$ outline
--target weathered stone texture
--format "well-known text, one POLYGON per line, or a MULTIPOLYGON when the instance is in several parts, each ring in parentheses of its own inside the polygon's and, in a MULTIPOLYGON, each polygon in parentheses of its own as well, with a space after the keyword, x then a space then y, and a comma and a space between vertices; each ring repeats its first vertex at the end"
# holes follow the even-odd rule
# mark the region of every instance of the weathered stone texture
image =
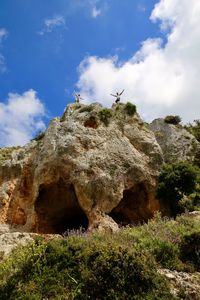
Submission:
POLYGON ((187 131, 183 126, 179 125, 168 124, 163 121, 165 120, 160 118, 154 120, 148 127, 153 131, 160 146, 163 152, 165 162, 169 163, 179 161, 183 161, 187 160, 188 161, 193 162, 197 153, 200 152, 200 143, 196 140, 194 136, 187 131))
POLYGON ((71 228, 85 227, 91 230, 96 228, 102 230, 109 229, 113 231, 117 230, 117 223, 128 224, 141 222, 153 216, 159 205, 155 197, 156 178, 163 161, 162 152, 155 138, 154 134, 140 118, 137 113, 132 116, 127 115, 124 104, 114 105, 111 111, 112 116, 108 118, 107 122, 103 122, 100 116, 103 107, 98 103, 88 106, 77 104, 69 105, 61 119, 56 118, 51 121, 42 140, 34 141, 22 148, 13 152, 11 160, 0 162, 0 221, 21 226, 26 231, 49 233, 61 233, 71 228))

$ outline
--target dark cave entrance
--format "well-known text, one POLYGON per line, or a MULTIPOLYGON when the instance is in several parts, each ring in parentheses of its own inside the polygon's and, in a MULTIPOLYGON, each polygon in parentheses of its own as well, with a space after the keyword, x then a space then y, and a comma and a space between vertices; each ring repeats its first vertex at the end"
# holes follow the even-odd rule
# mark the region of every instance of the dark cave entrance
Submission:
POLYGON ((72 184, 68 185, 61 180, 54 184, 45 186, 43 184, 40 188, 38 197, 35 203, 35 209, 37 216, 37 225, 36 231, 40 233, 53 233, 62 234, 69 230, 82 228, 87 229, 88 225, 88 220, 86 215, 80 206, 77 199, 74 188, 72 184))
POLYGON ((84 122, 84 126, 87 127, 89 127, 95 129, 99 128, 98 127, 98 124, 96 119, 95 116, 91 116, 84 122))
POLYGON ((130 189, 124 190, 122 199, 118 205, 118 206, 113 209, 109 215, 112 217, 115 222, 122 226, 131 225, 129 224, 136 225, 145 222, 152 217, 152 213, 150 211, 148 207, 148 194, 145 187, 143 183, 141 183, 130 189))

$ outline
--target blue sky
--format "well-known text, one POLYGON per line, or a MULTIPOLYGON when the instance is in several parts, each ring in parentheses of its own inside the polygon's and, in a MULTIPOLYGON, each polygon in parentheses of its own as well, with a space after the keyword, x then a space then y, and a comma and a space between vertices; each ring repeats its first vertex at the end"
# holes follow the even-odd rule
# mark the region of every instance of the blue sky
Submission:
MULTIPOLYGON (((125 87, 128 99, 139 105, 140 112, 147 120, 154 117, 153 113, 145 114, 145 105, 152 104, 148 110, 154 112, 156 103, 166 106, 167 112, 175 108, 175 114, 177 111, 176 106, 170 105, 180 97, 179 90, 173 95, 174 87, 180 84, 180 75, 177 83, 173 81, 170 87, 173 91, 165 96, 162 104, 162 91, 158 91, 160 100, 153 102, 154 96, 149 93, 149 97, 143 92, 149 90, 145 82, 138 92, 138 85, 133 91, 128 85, 128 81, 132 87, 138 80, 137 74, 125 82, 121 80, 125 67, 131 65, 130 71, 126 77, 134 73, 136 68, 140 67, 145 68, 151 55, 155 55, 159 51, 158 55, 163 54, 169 43, 169 36, 174 29, 173 17, 177 17, 176 6, 169 8, 167 2, 172 2, 168 0, 43 0, 0 0, 0 118, 2 114, 0 134, 0 146, 25 143, 35 132, 44 128, 44 124, 48 124, 49 118, 61 115, 66 104, 73 101, 72 95, 73 91, 79 89, 89 103, 97 100, 109 106, 113 99, 108 98, 110 93, 125 87), (25 131, 20 138, 7 119, 18 118, 15 125, 15 129, 19 127, 20 132, 25 131), (21 105, 25 107, 17 114, 12 111, 21 105), (114 83, 109 77, 115 78, 115 74, 119 74, 114 83), (98 74, 104 74, 105 82, 98 74), (30 100, 31 106, 23 105, 30 100), (164 99, 170 96, 169 103, 164 99), (143 97, 144 103, 140 101, 139 97, 143 97), (25 109, 34 110, 28 113, 25 109), (156 12, 155 7, 156 3, 158 7, 156 12)), ((176 77, 182 70, 181 66, 176 68, 176 77)), ((163 74, 163 81, 172 75, 163 74)), ((197 0, 191 0, 191 5, 197 3, 197 0)), ((160 86, 159 82, 155 79, 155 86, 160 86)), ((158 108, 158 116, 164 114, 158 108)), ((194 118, 192 112, 188 119, 194 118)), ((142 78, 148 75, 146 70, 142 78)), ((185 10, 180 15, 184 17, 185 10)), ((163 72, 158 66, 159 72, 163 72)), ((151 87, 155 89, 153 82, 151 87)))

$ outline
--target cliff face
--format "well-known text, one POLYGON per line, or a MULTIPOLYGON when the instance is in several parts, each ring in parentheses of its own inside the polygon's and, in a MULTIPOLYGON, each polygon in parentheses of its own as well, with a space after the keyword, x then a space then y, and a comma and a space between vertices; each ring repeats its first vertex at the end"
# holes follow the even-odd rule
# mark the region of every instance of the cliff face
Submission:
POLYGON ((15 151, 11 154, 11 158, 0 162, 0 222, 18 225, 25 231, 44 233, 62 233, 69 229, 82 227, 92 229, 96 228, 116 230, 119 224, 134 224, 149 219, 159 207, 158 203, 155 197, 156 178, 163 161, 162 152, 153 134, 142 121, 137 113, 133 114, 127 111, 124 104, 113 105, 112 110, 105 110, 99 103, 88 106, 77 104, 68 106, 61 119, 57 118, 53 119, 41 140, 32 142, 26 146, 15 151))
POLYGON ((182 161, 186 160, 192 162, 195 160, 195 156, 200 152, 200 143, 196 140, 194 136, 187 131, 183 126, 179 125, 168 124, 164 122, 164 119, 160 118, 153 121, 149 126, 149 127, 154 133, 163 153, 165 162, 170 163, 178 161, 182 161))

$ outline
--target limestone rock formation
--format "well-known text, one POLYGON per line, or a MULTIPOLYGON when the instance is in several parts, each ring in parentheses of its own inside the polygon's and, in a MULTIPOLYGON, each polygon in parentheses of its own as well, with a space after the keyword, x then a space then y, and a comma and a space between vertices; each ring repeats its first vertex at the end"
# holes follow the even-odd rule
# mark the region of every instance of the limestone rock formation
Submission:
POLYGON ((96 103, 91 105, 73 104, 68 106, 62 118, 56 118, 51 121, 43 137, 37 141, 33 141, 25 146, 11 153, 11 159, 0 161, 0 223, 7 223, 17 226, 24 231, 44 233, 62 233, 69 229, 83 227, 92 230, 96 228, 100 230, 108 229, 113 231, 117 230, 119 224, 134 224, 149 219, 159 207, 158 202, 155 197, 156 179, 163 160, 162 152, 155 138, 154 134, 141 119, 137 113, 133 114, 127 112, 124 104, 113 105, 111 110, 105 109, 100 104, 96 103))
POLYGON ((166 276, 166 278, 170 280, 170 285, 171 291, 174 296, 179 299, 194 300, 199 300, 200 298, 199 292, 200 282, 200 273, 196 272, 197 273, 189 273, 183 272, 173 271, 166 269, 161 269, 160 268, 159 273, 165 276, 166 276))
POLYGON ((200 143, 196 140, 194 136, 187 131, 183 126, 179 125, 168 124, 164 122, 164 119, 160 118, 155 120, 148 126, 155 134, 157 140, 163 152, 165 162, 170 163, 178 161, 183 161, 185 160, 193 162, 197 153, 200 151, 200 143))

